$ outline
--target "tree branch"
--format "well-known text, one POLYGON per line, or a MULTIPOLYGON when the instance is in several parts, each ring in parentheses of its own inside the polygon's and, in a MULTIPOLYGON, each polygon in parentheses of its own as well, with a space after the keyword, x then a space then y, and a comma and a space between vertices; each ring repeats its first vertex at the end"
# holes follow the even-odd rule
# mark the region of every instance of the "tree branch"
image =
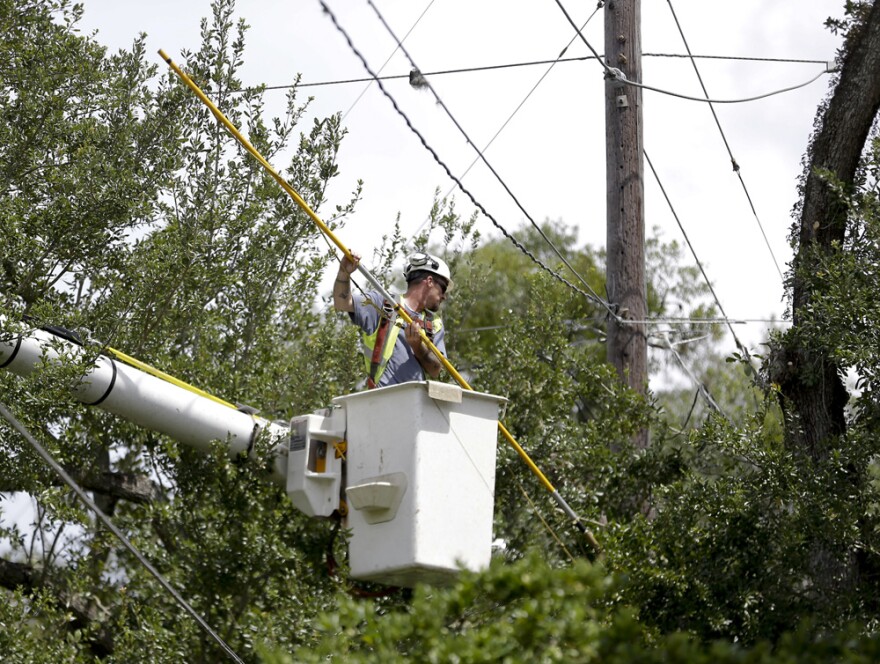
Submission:
MULTIPOLYGON (((133 473, 103 472, 87 472, 80 469, 67 469, 70 474, 84 489, 115 498, 141 504, 147 504, 164 499, 164 494, 159 485, 146 476, 133 473)), ((26 490, 22 485, 11 478, 0 478, 0 492, 17 492, 26 490)), ((57 479, 56 484, 60 485, 61 481, 57 479)))

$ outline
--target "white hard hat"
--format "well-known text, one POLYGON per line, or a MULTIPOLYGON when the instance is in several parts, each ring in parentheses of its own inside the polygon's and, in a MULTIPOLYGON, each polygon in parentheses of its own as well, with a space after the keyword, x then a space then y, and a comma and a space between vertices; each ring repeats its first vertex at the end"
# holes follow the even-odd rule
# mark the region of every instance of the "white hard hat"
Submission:
POLYGON ((404 276, 409 282, 411 273, 418 271, 425 271, 439 276, 443 278, 449 283, 451 283, 451 273, 449 268, 445 261, 433 255, 422 252, 418 252, 409 256, 403 271, 404 276))

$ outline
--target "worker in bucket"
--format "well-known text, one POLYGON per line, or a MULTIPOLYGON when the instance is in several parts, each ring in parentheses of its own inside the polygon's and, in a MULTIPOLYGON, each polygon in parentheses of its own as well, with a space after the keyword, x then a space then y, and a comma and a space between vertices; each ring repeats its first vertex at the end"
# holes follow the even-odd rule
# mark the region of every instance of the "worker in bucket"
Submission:
POLYGON ((380 292, 370 290, 354 296, 351 287, 351 274, 357 269, 360 258, 357 254, 342 259, 333 290, 333 300, 336 310, 348 313, 353 323, 360 327, 363 353, 367 372, 367 385, 371 388, 438 377, 442 366, 439 360, 420 336, 421 329, 445 357, 445 331, 438 311, 451 284, 451 274, 448 265, 441 259, 425 252, 417 252, 408 257, 403 272, 407 285, 406 292, 400 296, 399 303, 414 321, 410 326, 396 313, 394 305, 386 301, 380 292))

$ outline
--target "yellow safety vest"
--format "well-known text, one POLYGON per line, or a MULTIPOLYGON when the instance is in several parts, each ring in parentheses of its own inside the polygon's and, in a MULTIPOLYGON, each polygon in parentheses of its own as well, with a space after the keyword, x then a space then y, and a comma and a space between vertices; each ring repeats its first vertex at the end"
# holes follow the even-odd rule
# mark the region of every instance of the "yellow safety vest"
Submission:
MULTIPOLYGON (((396 311, 388 302, 384 302, 382 315, 377 329, 371 333, 362 332, 361 337, 368 385, 371 389, 377 386, 394 351, 395 344, 399 334, 405 323, 397 315, 396 311)), ((426 311, 424 315, 426 329, 429 339, 442 329, 442 321, 439 315, 426 311)), ((401 295, 399 305, 404 306, 403 296, 401 295)))

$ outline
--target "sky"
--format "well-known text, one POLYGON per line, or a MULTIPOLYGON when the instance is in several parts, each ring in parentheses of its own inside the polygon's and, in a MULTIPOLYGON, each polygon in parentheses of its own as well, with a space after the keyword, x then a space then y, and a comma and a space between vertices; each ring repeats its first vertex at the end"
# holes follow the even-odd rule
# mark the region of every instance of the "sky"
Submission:
MULTIPOLYGON (((755 351, 766 337, 767 320, 784 314, 782 277, 792 256, 788 241, 801 166, 818 105, 831 82, 824 63, 834 61, 840 40, 823 25, 827 17, 841 17, 843 0, 741 0, 723 3, 700 0, 641 0, 643 84, 686 96, 703 97, 694 67, 687 58, 660 57, 687 53, 676 19, 693 54, 724 57, 696 61, 708 94, 717 101, 751 98, 819 79, 803 88, 749 102, 714 104, 723 138, 708 104, 650 91, 643 92, 644 145, 670 202, 645 163, 645 225, 658 228, 664 241, 686 242, 679 222, 729 318, 748 322, 733 325, 738 337, 755 351), (724 138, 741 169, 745 190, 733 170, 724 138), (756 61, 741 58, 821 61, 817 63, 756 61)), ((579 244, 603 247, 606 239, 604 92, 603 68, 594 59, 546 64, 429 76, 432 87, 534 222, 559 221, 576 230, 579 244)), ((363 256, 369 268, 371 253, 399 217, 404 236, 412 237, 424 224, 436 190, 455 195, 457 210, 466 215, 474 209, 376 86, 362 82, 303 87, 299 97, 315 96, 301 131, 308 131, 313 119, 342 111, 348 132, 339 155, 340 174, 330 189, 327 210, 348 200, 358 178, 364 181, 363 199, 338 238, 363 256)), ((576 35, 555 0, 374 0, 375 5, 422 73, 554 60, 576 35)), ((286 86, 300 73, 304 84, 365 78, 367 72, 316 0, 238 0, 235 13, 250 25, 241 77, 246 85, 286 86)), ((210 0, 84 0, 84 30, 97 30, 97 40, 113 49, 128 48, 137 34, 147 33, 147 54, 164 67, 156 51, 161 48, 180 64, 183 51, 199 48, 199 19, 210 14, 210 0)), ((479 202, 509 232, 530 222, 488 167, 473 163, 478 155, 429 91, 414 89, 404 78, 385 81, 387 90, 442 159, 479 202)), ((413 66, 366 0, 328 0, 327 4, 372 68, 383 76, 407 74, 413 66)), ((598 53, 604 53, 603 11, 593 2, 560 1, 579 27, 589 20, 582 34, 598 53)), ((590 49, 578 38, 564 54, 568 59, 589 56, 590 49)), ((266 92, 269 112, 281 112, 285 92, 266 92)), ((477 226, 485 236, 499 235, 490 221, 482 216, 477 226)))

